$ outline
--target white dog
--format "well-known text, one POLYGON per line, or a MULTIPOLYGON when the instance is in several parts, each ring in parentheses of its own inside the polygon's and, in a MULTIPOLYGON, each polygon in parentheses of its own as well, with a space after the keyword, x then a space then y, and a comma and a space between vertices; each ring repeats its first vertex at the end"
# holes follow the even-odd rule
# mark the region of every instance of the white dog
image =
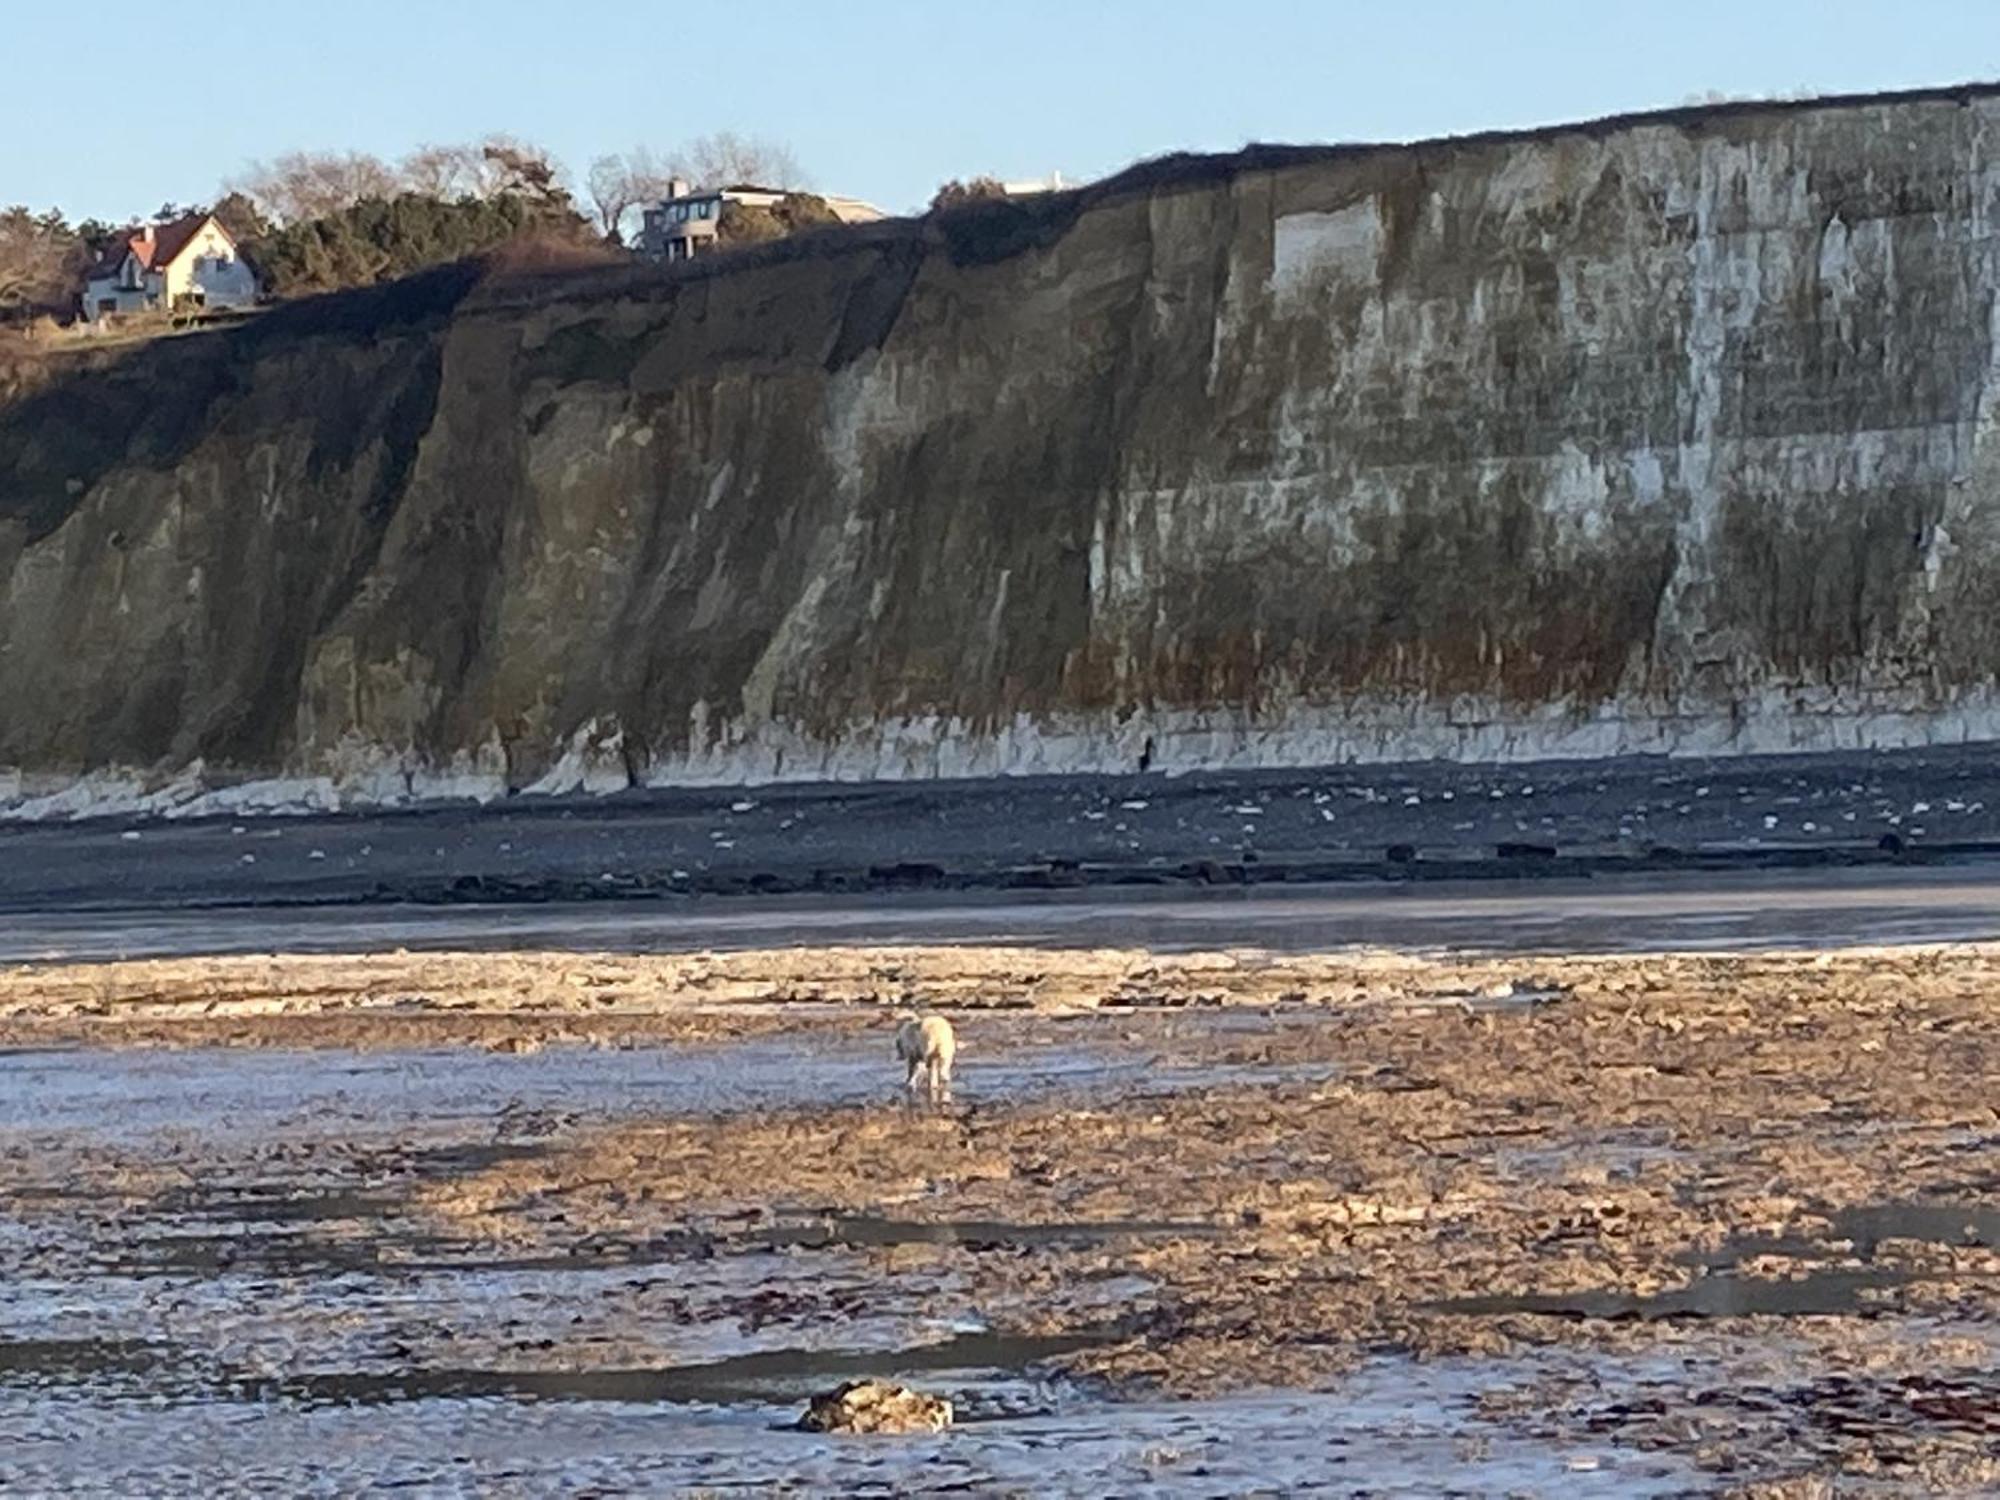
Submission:
POLYGON ((933 1014, 920 1018, 911 1016, 901 1022, 896 1035, 896 1056, 907 1065, 906 1089, 914 1095, 920 1074, 925 1076, 928 1095, 933 1100, 950 1098, 951 1073, 957 1045, 953 1027, 944 1017, 933 1014))

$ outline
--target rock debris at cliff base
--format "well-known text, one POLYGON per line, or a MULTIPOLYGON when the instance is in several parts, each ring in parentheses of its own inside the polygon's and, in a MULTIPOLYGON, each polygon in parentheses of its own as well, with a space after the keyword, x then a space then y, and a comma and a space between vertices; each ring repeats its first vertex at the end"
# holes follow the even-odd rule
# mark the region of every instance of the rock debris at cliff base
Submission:
MULTIPOLYGON (((109 1380, 203 1404, 248 1398, 390 1412, 399 1400, 791 1401, 851 1379, 887 1378, 950 1398, 974 1432, 1055 1411, 1087 1433, 1163 1398, 1227 1402, 1272 1386, 1358 1402, 1435 1389, 1448 1464, 1523 1444, 1580 1485, 1742 1488, 1818 1480, 1978 1491, 1994 1483, 2000 1208, 1992 1193, 1995 950, 1964 948, 1469 961, 1386 955, 1152 957, 1010 950, 777 952, 667 960, 534 955, 232 960, 17 970, 4 976, 9 1074, 5 1171, 8 1357, 79 1400, 109 1380), (965 1046, 955 1107, 911 1112, 896 1104, 890 1009, 912 995, 951 1007, 965 1046), (160 1346, 159 1298, 173 1296, 175 1347, 160 1346), (521 1054, 491 1049, 509 1035, 547 1043, 521 1054)), ((0 1370, 0 1429, 20 1389, 0 1370)))
POLYGON ((367 907, 629 902, 698 895, 790 898, 974 890, 1130 890, 1502 875, 1552 877, 1632 872, 1656 879, 1673 864, 1744 870, 1933 862, 2000 847, 2000 764, 1987 746, 1961 745, 1928 750, 1669 761, 1645 757, 1504 765, 1427 763, 1254 772, 1008 777, 937 784, 807 785, 658 790, 605 799, 539 798, 327 817, 191 817, 195 804, 133 808, 73 803, 18 807, 0 819, 0 905, 27 911, 73 903, 215 909, 343 903, 367 907))

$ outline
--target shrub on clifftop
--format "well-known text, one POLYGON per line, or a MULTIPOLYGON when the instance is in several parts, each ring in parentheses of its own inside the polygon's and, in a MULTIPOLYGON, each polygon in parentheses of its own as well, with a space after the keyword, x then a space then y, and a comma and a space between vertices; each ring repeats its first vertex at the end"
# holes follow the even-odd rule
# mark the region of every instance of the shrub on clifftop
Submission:
POLYGON ((752 244, 778 239, 816 226, 838 224, 841 220, 822 198, 812 194, 795 193, 787 195, 769 207, 724 200, 717 231, 718 238, 728 244, 752 244))
POLYGON ((272 293, 283 296, 374 284, 503 246, 525 237, 586 240, 590 232, 581 217, 548 201, 513 195, 448 202, 411 192, 386 199, 369 198, 328 216, 274 230, 248 249, 272 293))
POLYGON ((1008 196, 1005 186, 998 180, 989 176, 977 176, 967 181, 952 179, 943 183, 934 195, 929 207, 931 212, 947 211, 977 202, 1004 198, 1008 196))

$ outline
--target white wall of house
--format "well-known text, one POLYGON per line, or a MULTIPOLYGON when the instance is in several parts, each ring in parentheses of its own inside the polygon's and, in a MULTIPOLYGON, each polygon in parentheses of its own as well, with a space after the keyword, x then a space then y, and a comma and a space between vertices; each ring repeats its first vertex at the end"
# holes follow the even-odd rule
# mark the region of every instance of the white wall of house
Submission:
POLYGON ((746 206, 771 207, 784 200, 781 192, 711 190, 672 198, 644 210, 640 252, 657 259, 679 260, 714 249, 724 201, 746 206))
POLYGON ((182 296, 198 295, 207 308, 250 306, 257 297, 256 279, 225 233, 212 223, 205 226, 165 270, 161 304, 172 308, 182 296))
POLYGON ((87 281, 83 304, 86 317, 95 319, 108 313, 120 314, 138 312, 160 305, 162 282, 158 273, 140 271, 135 258, 128 255, 118 271, 108 277, 95 277, 87 281))
POLYGON ((646 212, 642 244, 649 254, 668 259, 686 258, 708 246, 717 234, 724 194, 706 193, 670 200, 646 212))

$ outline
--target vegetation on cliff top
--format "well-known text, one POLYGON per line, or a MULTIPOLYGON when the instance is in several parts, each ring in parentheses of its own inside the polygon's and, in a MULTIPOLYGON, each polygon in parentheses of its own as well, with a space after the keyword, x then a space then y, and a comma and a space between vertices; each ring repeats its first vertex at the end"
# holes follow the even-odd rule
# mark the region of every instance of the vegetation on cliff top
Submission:
MULTIPOLYGON (((663 157, 644 147, 595 159, 586 178, 587 206, 580 201, 562 165, 545 149, 502 135, 467 144, 422 147, 394 164, 360 152, 293 152, 253 164, 209 205, 163 205, 152 218, 214 212, 258 271, 267 292, 280 297, 367 286, 523 242, 620 249, 637 210, 665 195, 675 177, 700 186, 751 180, 792 188, 804 179, 794 155, 780 144, 723 133, 700 138, 663 157)), ((17 206, 0 211, 0 325, 72 314, 90 265, 122 230, 100 222, 71 223, 62 213, 17 206)), ((821 199, 798 193, 773 209, 738 212, 724 234, 736 244, 766 240, 834 219, 821 199)))
MULTIPOLYGON (((722 207, 717 239, 727 248, 764 245, 844 222, 825 199, 803 189, 804 174, 788 146, 722 131, 663 154, 644 146, 594 158, 579 187, 549 151, 503 134, 464 144, 423 146, 394 162, 359 151, 294 151, 251 164, 208 204, 164 204, 150 218, 161 220, 202 212, 215 214, 258 274, 264 294, 279 300, 373 286, 465 260, 485 261, 511 247, 530 246, 543 263, 599 264, 606 253, 623 256, 637 215, 682 183, 698 189, 751 182, 783 193, 769 206, 728 201, 722 207)), ((18 366, 37 352, 11 331, 73 318, 91 266, 137 226, 68 221, 60 211, 0 210, 0 332, 11 340, 0 356, 18 366)), ((955 261, 1000 258, 1061 230, 1075 214, 1074 194, 1052 192, 1043 203, 1011 197, 996 178, 977 176, 943 183, 929 206, 955 261)), ((134 337, 166 331, 169 313, 129 315, 123 332, 134 337)))

